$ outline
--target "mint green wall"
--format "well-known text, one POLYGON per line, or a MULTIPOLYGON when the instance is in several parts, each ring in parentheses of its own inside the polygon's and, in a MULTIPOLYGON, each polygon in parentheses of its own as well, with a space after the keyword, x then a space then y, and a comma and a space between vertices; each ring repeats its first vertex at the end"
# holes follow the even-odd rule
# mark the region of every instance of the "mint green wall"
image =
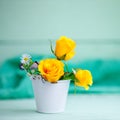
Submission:
POLYGON ((0 57, 1 55, 0 62, 17 55, 28 52, 28 53, 49 54, 50 52, 49 47, 49 43, 48 39, 54 40, 59 38, 61 35, 65 35, 73 39, 77 42, 76 54, 75 60, 93 58, 116 58, 114 59, 120 58, 119 54, 120 48, 120 0, 0 0, 0 57))
POLYGON ((73 38, 78 39, 120 39, 120 0, 0 0, 0 40, 25 40, 42 39, 57 38, 61 35, 66 35, 73 38))

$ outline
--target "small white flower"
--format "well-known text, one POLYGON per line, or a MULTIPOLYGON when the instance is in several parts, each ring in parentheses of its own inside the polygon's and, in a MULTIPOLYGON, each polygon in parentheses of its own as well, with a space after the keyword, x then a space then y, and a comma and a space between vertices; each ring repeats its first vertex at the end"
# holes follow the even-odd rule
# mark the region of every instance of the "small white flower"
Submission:
POLYGON ((24 64, 29 64, 31 57, 29 54, 23 54, 21 58, 21 63, 24 64))

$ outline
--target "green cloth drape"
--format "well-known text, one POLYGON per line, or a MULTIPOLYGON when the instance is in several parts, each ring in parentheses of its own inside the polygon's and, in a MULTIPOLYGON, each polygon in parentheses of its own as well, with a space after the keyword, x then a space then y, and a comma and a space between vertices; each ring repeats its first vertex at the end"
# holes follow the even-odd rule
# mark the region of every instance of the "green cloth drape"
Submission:
MULTIPOLYGON (((108 93, 120 93, 120 60, 107 60, 93 59, 95 60, 90 60, 75 62, 71 60, 73 62, 68 62, 69 69, 71 70, 71 68, 77 68, 88 69, 92 72, 93 78, 94 83, 92 87, 87 91, 82 88, 77 87, 77 93, 79 94, 83 93, 88 94, 93 93, 97 94, 108 93)), ((33 93, 31 81, 28 76, 26 76, 25 72, 20 70, 19 67, 20 60, 19 57, 15 57, 15 58, 8 60, 5 61, 0 68, 0 99, 23 98, 29 98, 34 96, 33 93)), ((41 56, 33 55, 33 59, 35 60, 39 60, 48 57, 46 56, 41 56)), ((69 93, 74 93, 74 84, 72 83, 70 84, 69 93)))

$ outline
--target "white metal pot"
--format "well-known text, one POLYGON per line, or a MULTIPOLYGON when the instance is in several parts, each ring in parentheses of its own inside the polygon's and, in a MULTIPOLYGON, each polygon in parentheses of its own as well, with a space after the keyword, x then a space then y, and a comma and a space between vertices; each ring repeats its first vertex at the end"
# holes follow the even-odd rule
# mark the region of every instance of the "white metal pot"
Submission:
POLYGON ((66 103, 68 92, 70 81, 71 80, 60 80, 56 83, 50 83, 46 81, 40 76, 31 76, 33 86, 34 94, 36 102, 37 111, 39 112, 46 113, 54 113, 63 112, 65 109, 66 103))

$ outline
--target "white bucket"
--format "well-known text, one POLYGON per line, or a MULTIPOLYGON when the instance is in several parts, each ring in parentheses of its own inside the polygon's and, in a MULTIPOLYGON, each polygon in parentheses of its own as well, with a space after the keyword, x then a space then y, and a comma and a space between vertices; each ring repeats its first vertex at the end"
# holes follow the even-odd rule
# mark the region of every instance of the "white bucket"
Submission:
POLYGON ((65 110, 67 95, 68 95, 68 91, 70 82, 70 80, 60 80, 56 83, 50 83, 46 81, 39 76, 33 76, 31 77, 33 86, 34 94, 36 102, 37 111, 39 112, 46 113, 54 113, 63 112, 65 110))

